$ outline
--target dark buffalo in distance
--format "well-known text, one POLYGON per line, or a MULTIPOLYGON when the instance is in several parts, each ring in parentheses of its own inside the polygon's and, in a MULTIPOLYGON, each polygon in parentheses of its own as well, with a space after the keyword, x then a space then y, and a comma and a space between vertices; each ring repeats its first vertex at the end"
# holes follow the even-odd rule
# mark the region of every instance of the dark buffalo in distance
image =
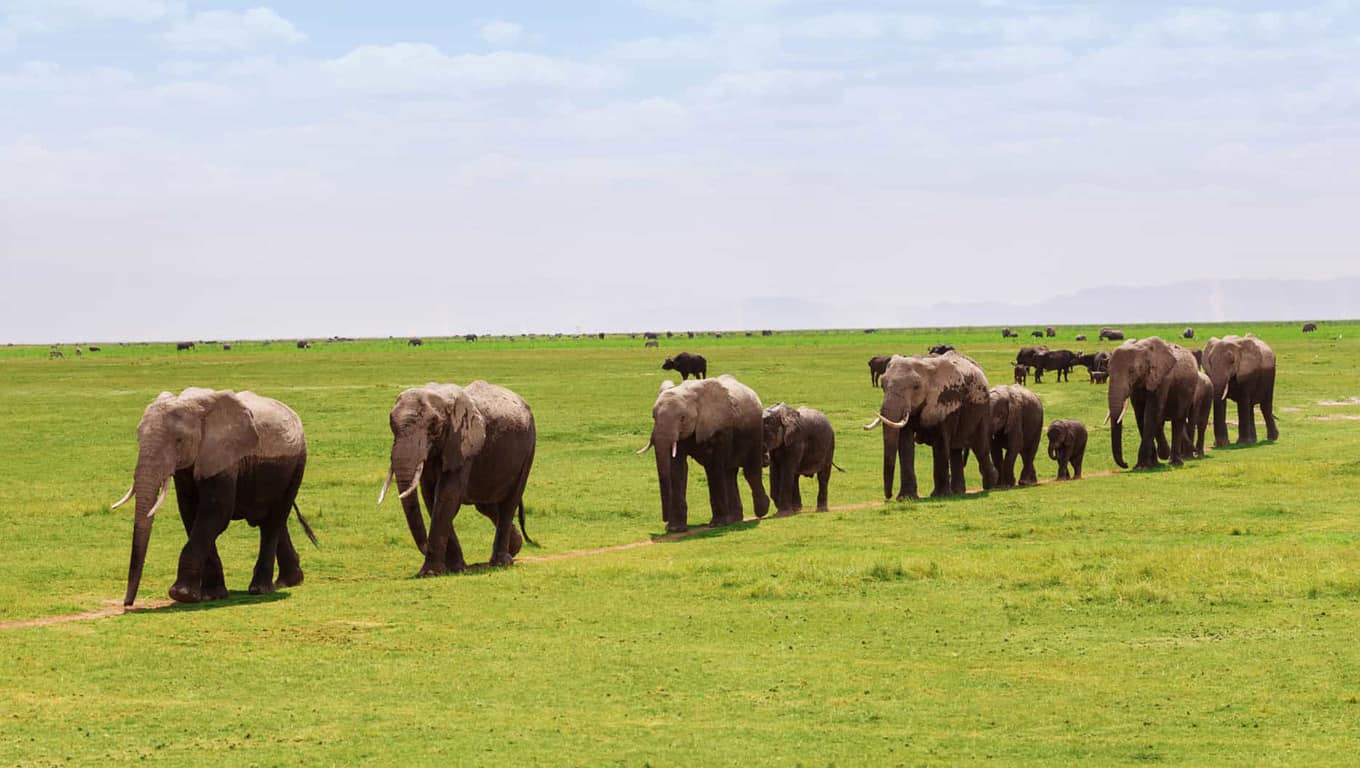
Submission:
POLYGON ((1045 330, 1046 337, 1051 338, 1055 338, 1057 334, 1056 329, 1052 327, 1047 327, 1045 330))
POLYGON ((194 342, 179 342, 176 346, 176 350, 179 351, 193 350, 195 346, 194 342))
POLYGON ((599 339, 601 340, 605 339, 606 335, 605 333, 601 332, 597 333, 599 339))
POLYGON ((465 334, 464 338, 466 342, 475 342, 478 338, 478 334, 465 334))
POLYGON ((946 344, 941 344, 930 347, 927 352, 932 355, 941 355, 951 351, 956 351, 954 346, 946 344))
POLYGON ((762 330, 761 334, 763 338, 764 337, 769 337, 773 335, 773 332, 770 330, 762 330))
POLYGON ((221 348, 225 351, 229 351, 232 349, 232 345, 228 343, 224 343, 221 348))
POLYGON ((1070 381, 1070 371, 1077 363, 1078 354, 1070 350, 1053 350, 1041 353, 1038 357, 1038 362, 1035 366, 1035 383, 1041 382, 1042 371, 1055 371, 1057 381, 1070 381))
POLYGON ((669 340, 669 338, 673 338, 673 332, 669 331, 666 332, 666 336, 669 340))
POLYGON ((870 328, 868 328, 863 331, 866 334, 871 334, 876 333, 876 329, 870 328))
POLYGON ((687 337, 691 339, 695 337, 695 333, 692 331, 688 331, 687 333, 687 337))
POLYGON ((1317 323, 1310 322, 1306 323, 1302 326, 1302 332, 1309 333, 1316 332, 1318 328, 1317 323))
POLYGON ((408 345, 413 347, 422 346, 423 344, 423 339, 417 337, 413 337, 408 340, 408 345))
POLYGON ((1185 339, 1195 339, 1195 331, 1193 327, 1186 327, 1181 335, 1185 339))
POLYGON ((1003 338, 1014 338, 1018 336, 1010 327, 1006 327, 1001 329, 1001 334, 1003 338))
POLYGON ((1030 335, 1035 338, 1044 338, 1045 332, 1041 330, 1033 330, 1030 335))
POLYGON ((1030 368, 1034 369, 1034 380, 1036 384, 1041 382, 1041 377, 1042 369, 1040 366, 1041 356, 1048 351, 1047 347, 1042 345, 1030 347, 1023 347, 1017 352, 1015 363, 1030 368))
POLYGON ((649 348, 655 348, 659 347, 659 341, 655 339, 649 339, 645 340, 644 347, 649 348))
POLYGON ((664 370, 673 370, 682 374, 682 382, 692 376, 698 379, 707 379, 707 361, 701 354, 683 352, 671 357, 666 358, 661 367, 664 370))
POLYGON ((1080 334, 1075 337, 1076 342, 1077 341, 1086 341, 1087 339, 1087 335, 1085 334, 1080 334))
POLYGON ((658 339, 658 334, 655 332, 647 332, 643 334, 644 338, 650 340, 654 340, 658 339))
POLYGON ((1099 338, 1103 340, 1121 341, 1125 339, 1125 334, 1121 329, 1105 327, 1100 329, 1099 338))
POLYGON ((1108 365, 1110 356, 1108 352, 1102 351, 1091 353, 1082 353, 1077 355, 1076 363, 1087 368, 1090 380, 1094 383, 1095 379, 1095 374, 1108 370, 1108 365))
POLYGON ((101 351, 101 347, 92 345, 88 347, 88 351, 93 352, 97 352, 101 351))
POLYGON ((868 362, 869 369, 871 374, 871 385, 878 388, 880 378, 885 372, 891 358, 890 354, 885 356, 873 356, 868 362))
POLYGON ((298 340, 296 343, 296 349, 311 349, 311 343, 306 340, 298 340))

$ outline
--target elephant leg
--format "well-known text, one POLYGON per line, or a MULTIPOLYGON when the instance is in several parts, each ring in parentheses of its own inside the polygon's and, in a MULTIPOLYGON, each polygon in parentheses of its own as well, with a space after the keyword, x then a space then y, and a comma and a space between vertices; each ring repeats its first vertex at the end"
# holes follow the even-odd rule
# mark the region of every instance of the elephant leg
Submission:
MULTIPOLYGON (((499 504, 495 503, 478 503, 475 506, 479 513, 486 517, 494 527, 498 523, 499 509, 499 504)), ((512 526, 510 533, 509 548, 509 553, 513 556, 517 555, 522 548, 523 541, 518 530, 512 526)), ((518 507, 518 501, 516 501, 516 510, 518 507)))
POLYGON ((769 513, 770 501, 763 484, 763 474, 758 457, 743 467, 743 473, 752 494, 754 515, 758 518, 763 518, 769 513))
POLYGON ((491 556, 489 564, 494 567, 513 565, 514 557, 510 550, 512 541, 511 534, 515 532, 514 523, 514 517, 518 502, 516 498, 512 496, 509 500, 503 501, 494 506, 496 527, 491 556))
POLYGON ((261 523, 259 527, 259 545, 257 559, 249 589, 249 594, 266 594, 274 592, 274 569, 279 538, 279 530, 281 526, 286 526, 287 518, 283 517, 281 522, 270 520, 261 523))
POLYGON ((1022 465, 1021 473, 1018 481, 1020 486, 1032 486, 1038 484, 1037 475, 1037 471, 1035 465, 1035 458, 1037 451, 1037 445, 1033 448, 1023 451, 1021 455, 1022 465))
POLYGON ((435 494, 436 502, 430 513, 430 528, 423 566, 415 575, 419 578, 441 575, 451 571, 455 572, 467 569, 461 546, 453 527, 453 522, 462 504, 462 496, 466 478, 446 472, 441 474, 435 494))
POLYGON ((274 584, 275 589, 297 586, 303 583, 304 575, 300 565, 300 559, 292 541, 286 524, 281 527, 276 550, 276 556, 278 567, 278 577, 274 584))
POLYGON ((832 466, 828 466, 817 473, 818 486, 817 511, 822 512, 829 511, 829 481, 832 470, 832 466))
POLYGON ((666 531, 671 532, 683 532, 687 530, 688 510, 687 499, 689 463, 687 456, 681 455, 671 461, 671 502, 672 514, 666 525, 666 531))
POLYGON ((791 489, 792 499, 792 510, 800 513, 803 509, 801 494, 800 476, 795 470, 791 474, 792 491, 791 489))
POLYGON ((782 512, 788 507, 783 497, 781 473, 782 455, 775 455, 779 452, 771 452, 769 471, 769 494, 774 504, 776 512, 782 512))
POLYGON ((1254 426, 1254 405, 1246 394, 1237 400, 1237 411, 1239 432, 1238 445, 1255 443, 1254 426))
POLYGON ((1230 441, 1226 420, 1226 402, 1220 397, 1220 393, 1215 392, 1213 399, 1213 412, 1214 444, 1215 448, 1222 448, 1228 446, 1230 441))
POLYGON ((1070 476, 1068 468, 1069 458, 1066 451, 1060 451, 1057 458, 1058 466, 1057 480, 1062 481, 1070 479, 1070 476))
MULTIPOLYGON (((966 495, 966 483, 964 472, 967 450, 966 448, 953 448, 949 453, 950 495, 966 495)), ((984 459, 979 455, 979 463, 984 459)))
MULTIPOLYGON (((193 476, 192 470, 182 470, 175 473, 176 499, 186 536, 186 540, 192 530, 197 515, 198 493, 193 476)), ((200 579, 200 588, 204 599, 214 599, 227 597, 228 593, 225 583, 221 560, 214 546, 211 552, 204 560, 204 566, 200 579)))
POLYGON ((726 519, 729 524, 742 522, 744 518, 743 504, 738 486, 738 475, 742 473, 742 469, 736 466, 732 466, 724 470, 722 477, 725 488, 725 495, 727 503, 726 512, 726 519))
POLYGON ((918 482, 915 467, 916 452, 915 448, 914 433, 906 430, 899 430, 901 437, 896 447, 902 469, 901 484, 897 500, 918 499, 918 482))
POLYGON ((725 523, 726 502, 725 498, 726 488, 722 480, 721 473, 715 462, 704 466, 705 475, 707 483, 711 512, 710 526, 719 526, 725 523))
POLYGON ((938 439, 931 443, 933 463, 934 486, 931 496, 936 497, 948 496, 950 490, 949 467, 949 450, 942 440, 938 439))
POLYGON ((214 583, 220 576, 220 561, 215 544, 217 538, 226 528, 235 506, 236 484, 234 478, 224 475, 199 481, 197 510, 188 539, 181 552, 176 581, 169 591, 169 596, 178 602, 191 603, 201 601, 225 592, 225 586, 219 591, 214 583), (204 592, 205 575, 211 589, 209 593, 204 592))
POLYGON ((1078 452, 1071 457, 1072 470, 1072 479, 1081 479, 1082 471, 1082 462, 1084 457, 1082 453, 1078 452))
POLYGON ((990 452, 993 463, 998 469, 998 481, 997 483, 999 487, 1007 487, 1005 467, 1005 449, 1001 442, 997 440, 992 440, 990 448, 990 452))

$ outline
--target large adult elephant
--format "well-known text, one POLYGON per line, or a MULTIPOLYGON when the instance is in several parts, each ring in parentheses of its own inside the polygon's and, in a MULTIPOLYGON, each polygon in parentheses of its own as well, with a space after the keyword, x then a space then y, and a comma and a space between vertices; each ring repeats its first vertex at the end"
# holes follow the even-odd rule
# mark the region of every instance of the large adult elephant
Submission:
POLYGON ((870 430, 880 425, 883 429, 883 477, 885 498, 891 498, 896 463, 902 463, 902 476, 898 499, 918 498, 914 446, 917 442, 932 446, 935 487, 932 496, 963 494, 966 490, 963 473, 967 451, 972 450, 977 457, 984 489, 995 486, 998 475, 991 458, 991 412, 988 380, 980 367, 969 358, 956 352, 936 356, 893 356, 882 378, 883 398, 878 415, 863 428, 870 430))
MULTIPOLYGON (((137 428, 138 455, 132 487, 113 507, 122 505, 135 495, 135 521, 124 605, 133 605, 138 591, 155 514, 163 502, 170 481, 173 477, 180 514, 188 539, 179 557, 177 578, 168 594, 176 601, 188 603, 224 598, 228 594, 215 541, 232 519, 243 519, 260 530, 259 552, 249 589, 252 594, 268 593, 277 588, 301 584, 304 577, 287 529, 287 516, 293 508, 306 463, 306 444, 300 417, 283 403, 248 392, 189 388, 177 395, 164 391, 145 410, 137 428), (274 566, 277 558, 280 578, 274 581, 274 566)), ((299 510, 297 517, 315 544, 315 538, 299 510)))
POLYGON ((1136 468, 1153 468, 1159 466, 1159 456, 1169 459, 1173 465, 1179 465, 1189 452, 1185 437, 1199 375, 1192 354, 1181 346, 1168 343, 1156 336, 1144 339, 1127 341, 1112 351, 1109 363, 1108 417, 1110 421, 1113 458, 1120 467, 1127 468, 1122 451, 1122 426, 1127 400, 1132 402, 1140 439, 1139 453, 1136 468), (1171 422, 1172 444, 1168 447, 1164 445, 1163 423, 1171 422))
POLYGON ((1034 462, 1043 433, 1044 416, 1043 405, 1037 395, 1021 386, 1000 385, 990 389, 991 429, 991 456, 998 473, 997 487, 1005 488, 1038 485, 1037 474, 1034 462), (1015 472, 1017 457, 1022 461, 1022 467, 1018 482, 1015 472))
POLYGON ((389 418, 393 438, 389 471, 377 503, 382 504, 393 477, 397 480, 400 500, 413 541, 426 558, 416 576, 425 578, 468 568, 452 522, 463 504, 472 504, 496 525, 490 565, 510 565, 527 537, 524 531, 523 496, 535 454, 536 427, 530 406, 513 391, 478 379, 467 386, 433 383, 400 392, 389 418), (429 512, 430 524, 428 539, 417 490, 429 512), (518 511, 520 530, 516 532, 513 518, 518 511))
POLYGON ((669 532, 681 532, 688 529, 687 492, 688 458, 693 457, 705 470, 712 514, 711 525, 717 526, 740 522, 744 518, 737 486, 737 472, 742 471, 750 487, 756 516, 763 517, 768 511, 770 501, 763 484, 763 456, 762 404, 756 393, 728 373, 715 378, 687 381, 677 385, 669 381, 663 383, 652 410, 654 424, 649 443, 639 453, 654 449, 663 518, 669 532))
POLYGON ((1222 339, 1212 338, 1206 343, 1202 356, 1204 370, 1211 380, 1215 395, 1213 411, 1215 446, 1222 447, 1230 443, 1226 421, 1226 399, 1233 399, 1237 404, 1238 426, 1238 444, 1254 443, 1257 439, 1254 410, 1259 403, 1267 429, 1267 439, 1276 440, 1279 435, 1273 412, 1273 400, 1276 372, 1276 359, 1272 348, 1251 333, 1243 337, 1230 335, 1222 339))

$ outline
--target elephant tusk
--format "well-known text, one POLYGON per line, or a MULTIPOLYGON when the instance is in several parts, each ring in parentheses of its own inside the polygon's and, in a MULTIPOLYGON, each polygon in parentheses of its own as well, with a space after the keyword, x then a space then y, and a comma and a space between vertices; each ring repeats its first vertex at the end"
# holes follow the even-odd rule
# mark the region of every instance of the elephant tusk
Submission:
POLYGON ((394 474, 394 470, 389 467, 389 472, 381 489, 377 502, 380 507, 384 500, 394 474))
POLYGON ((874 420, 867 424, 863 426, 863 429, 867 431, 872 430, 880 424, 882 420, 882 416, 876 416, 874 420))
POLYGON ((135 483, 130 486, 126 494, 119 500, 112 505, 109 509, 116 509, 124 504, 133 496, 135 485, 135 483))
POLYGON ((1125 401, 1121 410, 1119 417, 1115 420, 1115 424, 1122 425, 1122 421, 1126 413, 1128 406, 1128 401, 1125 401))
POLYGON ((890 426, 899 429, 904 429, 907 425, 908 419, 904 419, 899 422, 895 422, 880 414, 878 417, 885 426, 890 426))
POLYGON ((1220 399, 1225 401, 1228 397, 1229 388, 1230 384, 1230 380, 1229 382, 1225 383, 1222 394, 1220 399))
POLYGON ((674 459, 677 457, 678 447, 678 443, 672 443, 671 458, 674 459))
POLYGON ((418 464, 413 476, 413 481, 410 487, 399 494, 399 498, 404 499, 416 492, 420 484, 420 480, 423 469, 424 462, 423 461, 418 464))
POLYGON ((145 514, 147 518, 153 517, 156 512, 164 501, 168 488, 169 480, 168 477, 161 487, 156 501, 152 508, 145 514))
POLYGON ((636 451, 634 455, 640 455, 646 452, 654 446, 649 440, 649 443, 642 448, 636 451))

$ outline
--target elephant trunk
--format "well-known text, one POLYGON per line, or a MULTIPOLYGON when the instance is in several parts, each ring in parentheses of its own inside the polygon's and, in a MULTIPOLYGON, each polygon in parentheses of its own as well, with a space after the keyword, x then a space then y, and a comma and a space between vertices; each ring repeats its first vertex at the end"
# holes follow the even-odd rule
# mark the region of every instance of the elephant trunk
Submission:
POLYGON ((421 479, 420 472, 423 466, 423 450, 398 446, 394 446, 391 464, 391 473, 397 485, 399 498, 414 543, 423 554, 426 550, 427 536, 424 519, 419 502, 419 492, 405 493, 419 487, 421 479))
POLYGON ((654 433, 652 438, 661 502, 663 523, 668 523, 679 517, 675 508, 676 489, 673 469, 676 461, 684 461, 685 457, 679 455, 677 441, 674 437, 654 433))
POLYGON ((1216 370, 1208 374, 1212 385, 1212 402, 1213 424, 1215 447, 1226 447, 1230 441, 1226 417, 1226 401, 1232 378, 1223 375, 1215 376, 1216 370))
POLYGON ((1058 461, 1057 447, 1055 442, 1051 438, 1047 450, 1047 454, 1050 460, 1058 461))
POLYGON ((124 605, 133 606, 140 584, 148 545, 154 521, 154 513, 164 499, 165 487, 168 483, 171 471, 163 466, 164 462, 158 461, 154 451, 145 450, 140 454, 134 478, 133 491, 136 501, 134 507, 134 528, 124 605))
POLYGON ((1120 467, 1127 470, 1128 466, 1124 459, 1122 448, 1122 420, 1124 416, 1125 401, 1128 397, 1128 390, 1125 377, 1121 376, 1117 381, 1111 381, 1107 395, 1108 415, 1111 431, 1111 444, 1114 461, 1120 467))
POLYGON ((902 435, 901 430, 884 428, 883 433, 883 486, 885 499, 892 499, 895 470, 900 442, 902 435))

